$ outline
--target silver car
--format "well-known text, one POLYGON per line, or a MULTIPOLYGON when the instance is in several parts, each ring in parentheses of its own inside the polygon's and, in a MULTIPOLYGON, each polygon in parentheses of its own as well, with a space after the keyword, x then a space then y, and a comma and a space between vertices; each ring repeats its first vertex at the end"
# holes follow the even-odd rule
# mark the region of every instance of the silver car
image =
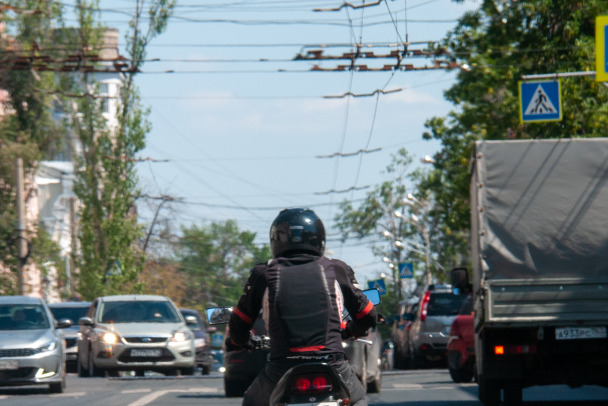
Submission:
POLYGON ((457 295, 453 293, 450 285, 429 285, 421 298, 407 335, 408 341, 408 354, 411 367, 420 368, 434 364, 447 365, 447 346, 450 328, 463 302, 466 295, 457 295))
POLYGON ((0 386, 43 385, 48 385, 50 393, 62 393, 65 388, 65 346, 63 337, 59 328, 69 327, 70 324, 57 324, 43 299, 23 296, 2 296, 0 300, 0 386))
POLYGON ((80 318, 81 334, 78 343, 78 373, 80 377, 95 376, 105 376, 106 372, 111 376, 117 376, 120 371, 135 371, 139 377, 147 370, 176 376, 179 372, 184 375, 193 375, 195 366, 195 353, 194 336, 175 304, 168 297, 152 295, 116 295, 97 298, 90 307, 86 317, 80 318))

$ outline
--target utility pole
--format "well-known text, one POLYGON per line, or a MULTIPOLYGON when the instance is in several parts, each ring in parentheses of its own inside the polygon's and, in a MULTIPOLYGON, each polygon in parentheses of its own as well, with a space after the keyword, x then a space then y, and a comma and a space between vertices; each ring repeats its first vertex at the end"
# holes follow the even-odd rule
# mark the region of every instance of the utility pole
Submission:
POLYGON ((76 212, 76 200, 74 197, 70 197, 69 202, 69 219, 70 241, 70 253, 68 254, 68 258, 66 262, 66 292, 71 298, 73 287, 72 280, 72 276, 74 272, 75 268, 75 263, 73 258, 77 251, 77 235, 76 212))
POLYGON ((24 182, 23 159, 19 157, 16 160, 16 191, 18 224, 17 225, 17 240, 16 238, 18 257, 18 287, 20 295, 25 295, 25 289, 24 266, 28 256, 27 249, 28 251, 25 229, 25 213, 24 190, 24 182))

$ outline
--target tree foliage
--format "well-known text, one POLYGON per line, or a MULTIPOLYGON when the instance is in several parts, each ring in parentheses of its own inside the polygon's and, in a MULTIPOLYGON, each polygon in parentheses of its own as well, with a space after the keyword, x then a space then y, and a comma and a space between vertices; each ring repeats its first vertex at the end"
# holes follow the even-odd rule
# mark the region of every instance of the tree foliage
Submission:
POLYGON ((434 196, 438 206, 436 214, 446 237, 450 236, 459 241, 461 249, 466 250, 465 237, 470 227, 469 188, 469 163, 473 142, 480 139, 532 139, 606 136, 608 127, 608 88, 588 77, 561 78, 563 121, 555 122, 521 124, 519 120, 519 108, 518 83, 523 75, 587 71, 595 68, 594 54, 595 16, 605 14, 606 1, 597 0, 584 1, 532 0, 508 1, 484 0, 479 8, 464 15, 454 30, 449 33, 443 42, 443 46, 463 68, 458 74, 456 82, 444 95, 456 108, 445 117, 434 117, 425 123, 429 130, 422 137, 441 141, 441 147, 435 158, 434 170, 420 183, 420 189, 430 191, 434 196))
POLYGON ((336 225, 345 240, 351 236, 358 239, 369 241, 372 245, 372 251, 380 262, 388 259, 392 266, 392 283, 388 283, 389 296, 383 302, 397 301, 404 298, 398 264, 405 262, 412 262, 415 268, 427 272, 427 254, 428 256, 428 279, 432 273, 439 279, 445 278, 438 254, 442 252, 441 242, 434 239, 436 226, 430 213, 432 207, 425 196, 414 197, 412 193, 416 191, 414 186, 425 173, 411 168, 412 158, 404 148, 392 157, 392 162, 386 167, 386 172, 390 179, 377 186, 367 194, 362 203, 356 208, 350 201, 341 202, 340 211, 336 216, 336 225), (418 214, 418 222, 412 221, 411 214, 418 214), (424 237, 429 235, 429 241, 424 237), (432 259, 430 253, 435 253, 432 259))
POLYGON ((259 247, 254 244, 255 233, 240 230, 235 221, 229 220, 224 222, 215 222, 200 227, 195 225, 183 228, 177 252, 177 257, 182 271, 186 276, 187 283, 184 304, 195 308, 209 304, 220 305, 235 305, 241 295, 250 270, 255 264, 267 261, 271 256, 269 245, 259 247))
MULTIPOLYGON (((125 288, 135 292, 142 290, 141 284, 134 283, 144 264, 144 258, 136 243, 143 233, 137 222, 135 203, 138 193, 135 166, 137 153, 144 148, 146 135, 151 127, 146 119, 147 112, 142 106, 134 78, 144 61, 146 45, 164 30, 175 1, 157 0, 148 3, 148 11, 144 20, 144 0, 137 0, 129 31, 126 35, 128 59, 132 62, 122 84, 116 113, 118 118, 116 126, 109 126, 102 113, 103 102, 95 76, 87 73, 77 76, 73 86, 74 91, 84 92, 83 96, 73 101, 70 120, 82 151, 78 161, 78 169, 74 190, 81 203, 80 216, 80 234, 81 254, 78 259, 80 270, 79 288, 83 296, 90 299, 100 295, 115 293, 126 293, 125 288), (118 270, 112 274, 111 269, 118 270)), ((75 39, 78 49, 101 49, 105 28, 96 22, 98 1, 79 1, 78 14, 80 25, 75 39)))
MULTIPOLYGON (((52 118, 53 92, 55 88, 55 75, 51 72, 37 72, 33 69, 3 69, 0 73, 0 89, 2 89, 2 107, 3 115, 0 120, 0 257, 3 265, 15 272, 17 271, 16 244, 17 217, 15 195, 15 163, 17 157, 22 157, 26 179, 31 179, 39 161, 54 149, 62 133, 62 127, 52 118)), ((35 58, 41 55, 55 56, 51 50, 49 55, 46 50, 56 49, 48 33, 61 15, 59 6, 55 4, 42 4, 36 1, 22 1, 15 13, 5 12, 0 17, 0 21, 5 24, 6 34, 0 37, 0 61, 3 66, 14 66, 15 59, 25 56, 35 58)), ((31 232, 26 237, 37 252, 46 250, 56 254, 57 248, 45 234, 37 238, 35 230, 27 230, 31 232), (45 248, 37 247, 42 244, 45 248)), ((14 276, 2 275, 3 294, 18 292, 14 276)), ((34 261, 49 260, 33 256, 34 261)))

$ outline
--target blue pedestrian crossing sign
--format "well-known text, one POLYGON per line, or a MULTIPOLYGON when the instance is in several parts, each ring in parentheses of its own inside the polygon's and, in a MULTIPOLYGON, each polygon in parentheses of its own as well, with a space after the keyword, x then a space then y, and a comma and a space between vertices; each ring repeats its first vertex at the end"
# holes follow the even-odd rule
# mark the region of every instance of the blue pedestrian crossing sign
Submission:
POLYGON ((375 280, 372 280, 367 282, 368 284, 368 288, 371 289, 376 289, 379 291, 380 295, 386 295, 386 288, 384 279, 379 279, 375 280))
POLYGON ((399 274, 400 278, 413 278, 414 274, 413 269, 413 265, 410 261, 406 263, 399 263, 399 274))
POLYGON ((562 119, 561 98, 561 91, 559 79, 554 81, 549 81, 519 82, 520 110, 520 119, 521 123, 534 122, 560 121, 562 119))
POLYGON ((223 345, 224 341, 224 335, 221 333, 216 333, 212 335, 212 346, 216 347, 220 347, 223 345))

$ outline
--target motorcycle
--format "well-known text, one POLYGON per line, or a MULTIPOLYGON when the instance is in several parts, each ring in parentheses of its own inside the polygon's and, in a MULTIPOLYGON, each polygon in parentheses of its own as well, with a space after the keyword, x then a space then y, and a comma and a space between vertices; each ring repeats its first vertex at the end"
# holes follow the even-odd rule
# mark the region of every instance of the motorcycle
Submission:
MULTIPOLYGON (((324 362, 315 361, 297 365, 289 369, 277 383, 270 396, 270 406, 348 406, 350 402, 350 395, 347 387, 333 367, 324 362)), ((229 307, 206 308, 206 313, 209 324, 225 324, 229 321, 233 308, 229 307)), ((269 348, 270 343, 267 337, 261 337, 252 334, 250 338, 250 351, 264 350, 269 348)), ((380 295, 377 289, 370 289, 362 291, 374 305, 378 305, 380 301, 380 295)), ((367 342, 367 340, 357 339, 359 341, 367 342)))

